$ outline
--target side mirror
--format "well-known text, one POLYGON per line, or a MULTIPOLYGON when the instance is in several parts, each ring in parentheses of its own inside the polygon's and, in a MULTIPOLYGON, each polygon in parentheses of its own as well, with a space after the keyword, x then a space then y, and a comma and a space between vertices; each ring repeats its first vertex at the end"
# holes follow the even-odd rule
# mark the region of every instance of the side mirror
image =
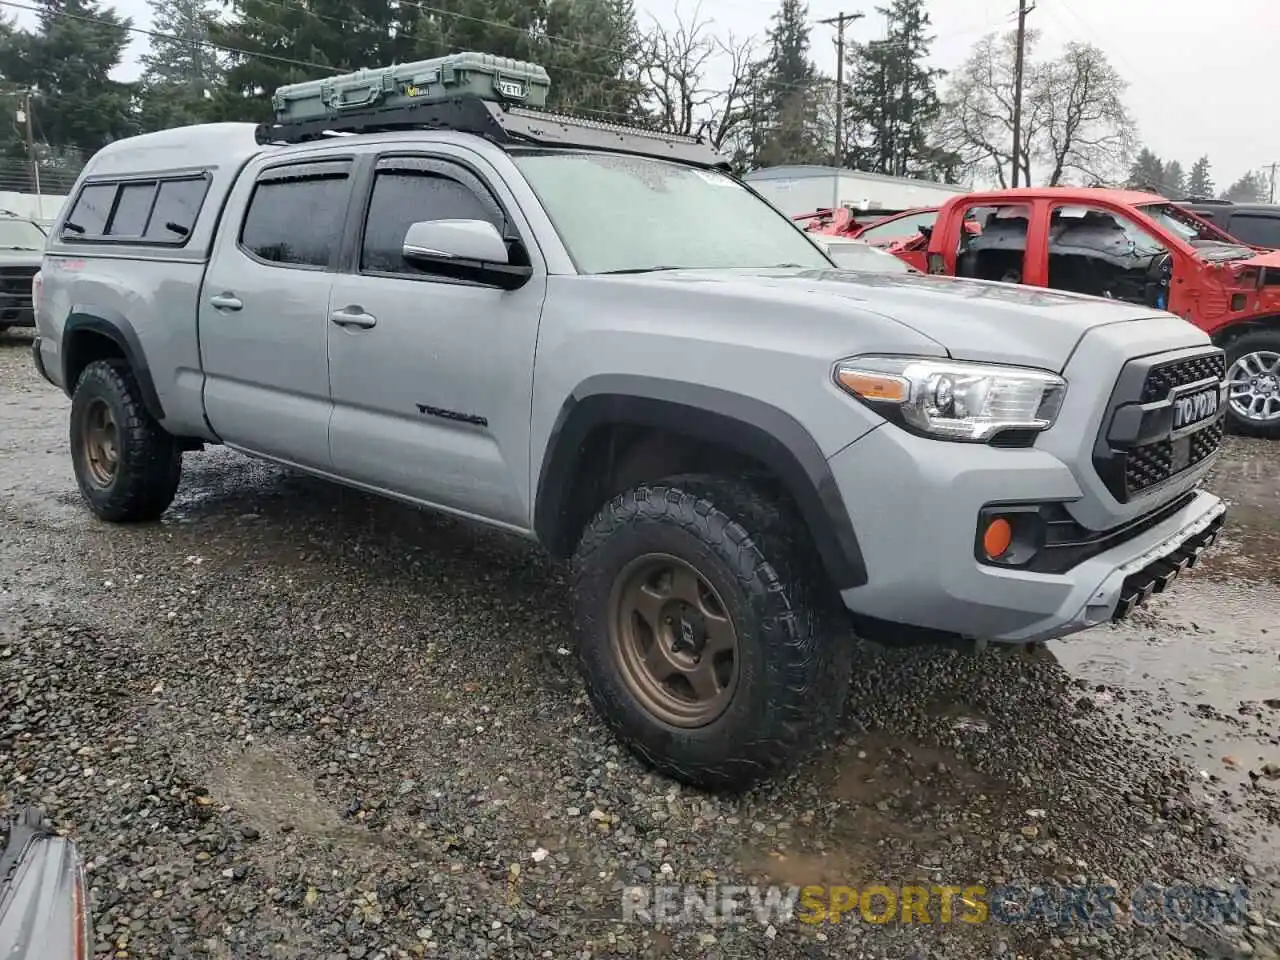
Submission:
POLYGON ((407 229, 402 248, 402 254, 406 261, 441 275, 491 284, 507 290, 518 289, 532 276, 532 268, 527 265, 513 264, 505 241, 492 223, 482 220, 438 220, 412 223, 407 229))

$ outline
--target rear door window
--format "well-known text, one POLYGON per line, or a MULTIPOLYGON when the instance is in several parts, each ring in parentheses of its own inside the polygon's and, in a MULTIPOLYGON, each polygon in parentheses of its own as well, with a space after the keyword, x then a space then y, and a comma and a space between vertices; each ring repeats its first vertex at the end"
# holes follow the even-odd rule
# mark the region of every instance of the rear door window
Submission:
POLYGON ((242 248, 256 259, 274 265, 293 267, 323 268, 331 263, 338 248, 350 193, 349 164, 341 161, 273 168, 262 175, 254 189, 241 231, 240 242, 242 248))
POLYGON ((1021 283, 1025 272, 1025 262, 1031 210, 1027 204, 1009 203, 969 207, 963 219, 957 249, 956 276, 1010 283, 1021 283))

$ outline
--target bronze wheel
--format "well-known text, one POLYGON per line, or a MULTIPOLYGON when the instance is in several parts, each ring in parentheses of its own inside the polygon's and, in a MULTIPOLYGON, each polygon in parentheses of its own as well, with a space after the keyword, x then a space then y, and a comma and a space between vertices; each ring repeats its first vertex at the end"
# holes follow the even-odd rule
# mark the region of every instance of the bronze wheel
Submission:
POLYGON ((738 677, 738 636, 724 603, 712 585, 691 564, 668 554, 645 554, 626 565, 616 577, 610 597, 609 636, 627 690, 657 719, 677 727, 694 728, 710 724, 723 713, 732 700, 738 677))
POLYGON ((157 520, 172 501, 181 477, 182 452, 174 437, 168 434, 148 412, 136 376, 123 359, 107 359, 90 362, 78 377, 72 399, 68 436, 75 476, 82 495, 95 516, 113 522, 157 520))
POLYGON ((115 477, 119 462, 119 431, 110 407, 104 399, 96 398, 88 405, 83 436, 83 455, 89 476, 97 486, 105 488, 111 485, 115 477))

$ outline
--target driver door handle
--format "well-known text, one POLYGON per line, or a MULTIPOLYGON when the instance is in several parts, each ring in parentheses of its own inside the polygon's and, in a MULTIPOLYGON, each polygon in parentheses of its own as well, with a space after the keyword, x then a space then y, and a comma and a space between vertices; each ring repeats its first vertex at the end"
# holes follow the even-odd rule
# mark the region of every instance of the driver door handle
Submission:
POLYGON ((227 292, 222 294, 212 296, 209 301, 212 306, 217 309, 237 311, 242 309, 243 305, 242 301, 232 293, 227 292))
POLYGON ((370 328, 375 326, 377 322, 375 317, 363 311, 361 307, 353 305, 332 313, 330 318, 333 323, 345 327, 370 328))

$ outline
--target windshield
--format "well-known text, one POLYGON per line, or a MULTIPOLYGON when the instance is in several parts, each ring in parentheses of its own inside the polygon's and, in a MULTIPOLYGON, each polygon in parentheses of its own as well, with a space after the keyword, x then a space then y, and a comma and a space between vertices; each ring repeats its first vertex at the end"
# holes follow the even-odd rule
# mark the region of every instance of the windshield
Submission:
POLYGON ((934 227, 939 210, 927 210, 893 218, 887 222, 872 225, 862 230, 858 236, 865 240, 879 240, 888 238, 909 237, 919 232, 922 227, 934 227))
POLYGON ((1213 225, 1172 204, 1164 203, 1139 204, 1138 209, 1176 236, 1189 243, 1199 240, 1233 243, 1239 242, 1213 225))
POLYGON ((641 157, 577 153, 535 153, 512 154, 515 161, 540 200, 580 273, 643 272, 658 269, 715 269, 789 267, 829 269, 831 265, 798 226, 729 176, 717 172, 641 157))
POLYGON ((908 273, 914 271, 905 261, 890 253, 862 243, 852 242, 831 242, 826 245, 828 253, 838 266, 845 269, 895 273, 908 273))
POLYGON ((0 249, 8 249, 43 250, 45 243, 46 237, 42 230, 35 224, 27 220, 0 217, 0 249))

